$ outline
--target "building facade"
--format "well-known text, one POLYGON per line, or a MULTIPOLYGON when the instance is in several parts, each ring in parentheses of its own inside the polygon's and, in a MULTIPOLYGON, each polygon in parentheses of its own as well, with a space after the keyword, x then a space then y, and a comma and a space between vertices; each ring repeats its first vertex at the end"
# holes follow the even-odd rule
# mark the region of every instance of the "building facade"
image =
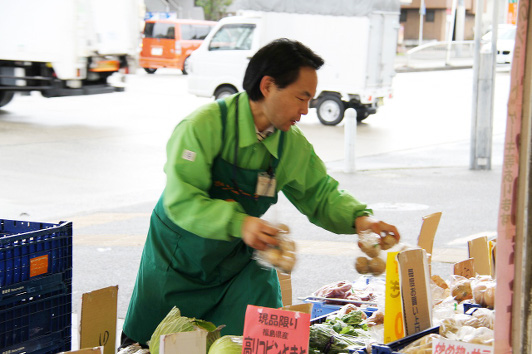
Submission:
MULTIPOLYGON (((402 29, 403 40, 405 45, 418 45, 421 32, 422 42, 454 40, 473 40, 475 35, 475 22, 477 3, 480 0, 454 0, 457 8, 455 15, 453 17, 453 0, 412 0, 407 3, 402 1, 401 8, 400 22, 402 29), (452 29, 452 38, 448 38, 452 29), (419 17, 423 18, 422 23, 419 17)), ((498 23, 511 23, 512 19, 516 16, 512 9, 517 8, 515 4, 518 0, 483 0, 484 2, 483 6, 484 10, 482 14, 482 25, 483 34, 488 30, 492 19, 493 3, 497 1, 498 5, 498 23)))

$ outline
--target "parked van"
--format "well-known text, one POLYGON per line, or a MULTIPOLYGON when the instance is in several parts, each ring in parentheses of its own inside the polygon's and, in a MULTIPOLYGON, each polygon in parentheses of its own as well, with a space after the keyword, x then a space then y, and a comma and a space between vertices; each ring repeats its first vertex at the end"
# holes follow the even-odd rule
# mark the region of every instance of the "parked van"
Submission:
POLYGON ((151 74, 155 73, 158 68, 176 68, 181 70, 185 76, 188 72, 187 67, 187 60, 191 53, 199 47, 202 42, 216 23, 213 21, 206 21, 187 19, 149 19, 145 21, 145 27, 142 42, 142 49, 139 58, 139 65, 144 68, 147 73, 151 74))
POLYGON ((239 10, 237 15, 221 19, 196 51, 191 56, 189 65, 188 92, 198 96, 220 98, 243 90, 242 83, 245 71, 250 59, 258 49, 274 39, 284 37, 299 40, 325 59, 325 64, 318 72, 318 84, 316 96, 310 103, 310 108, 316 108, 319 120, 326 125, 335 125, 341 122, 346 108, 355 108, 358 122, 375 113, 385 100, 392 97, 392 80, 395 74, 394 63, 398 36, 400 7, 399 0, 386 0, 370 2, 349 2, 352 6, 345 8, 342 1, 329 0, 326 6, 320 6, 321 2, 301 1, 298 6, 293 6, 292 2, 247 2, 254 9, 248 10, 239 10))

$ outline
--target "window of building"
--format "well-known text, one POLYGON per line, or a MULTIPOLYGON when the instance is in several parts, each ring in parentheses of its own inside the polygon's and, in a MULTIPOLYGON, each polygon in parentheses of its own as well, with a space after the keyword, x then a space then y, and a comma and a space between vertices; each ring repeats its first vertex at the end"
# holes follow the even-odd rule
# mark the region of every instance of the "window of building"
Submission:
POLYGON ((435 10, 431 10, 427 9, 426 11, 425 20, 427 22, 434 22, 435 20, 435 10))
POLYGON ((401 9, 400 14, 400 22, 406 22, 407 20, 407 10, 405 9, 401 9))

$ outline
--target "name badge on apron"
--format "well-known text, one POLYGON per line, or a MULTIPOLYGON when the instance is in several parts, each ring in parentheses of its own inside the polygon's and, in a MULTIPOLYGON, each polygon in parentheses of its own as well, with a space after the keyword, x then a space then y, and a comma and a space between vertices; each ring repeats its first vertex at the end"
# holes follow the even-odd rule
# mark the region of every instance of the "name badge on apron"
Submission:
POLYGON ((256 190, 256 194, 259 196, 274 197, 276 192, 276 181, 275 176, 270 174, 266 172, 260 172, 258 175, 256 190))

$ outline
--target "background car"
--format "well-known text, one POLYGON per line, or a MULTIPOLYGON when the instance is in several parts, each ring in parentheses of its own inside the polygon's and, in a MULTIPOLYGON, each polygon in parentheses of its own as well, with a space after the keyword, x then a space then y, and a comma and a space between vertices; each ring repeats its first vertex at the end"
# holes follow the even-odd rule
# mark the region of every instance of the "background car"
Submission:
MULTIPOLYGON (((509 24, 499 24, 497 31, 497 58, 496 60, 497 64, 507 64, 512 62, 514 48, 515 44, 516 26, 509 24)), ((483 43, 484 43, 482 48, 485 49, 489 48, 492 35, 492 31, 488 31, 482 38, 483 43)))
POLYGON ((197 49, 215 24, 217 23, 213 21, 187 20, 188 19, 150 19, 145 21, 145 26, 141 52, 139 58, 139 63, 149 74, 153 74, 159 68, 177 68, 185 75, 189 72, 187 60, 192 52, 197 49))

